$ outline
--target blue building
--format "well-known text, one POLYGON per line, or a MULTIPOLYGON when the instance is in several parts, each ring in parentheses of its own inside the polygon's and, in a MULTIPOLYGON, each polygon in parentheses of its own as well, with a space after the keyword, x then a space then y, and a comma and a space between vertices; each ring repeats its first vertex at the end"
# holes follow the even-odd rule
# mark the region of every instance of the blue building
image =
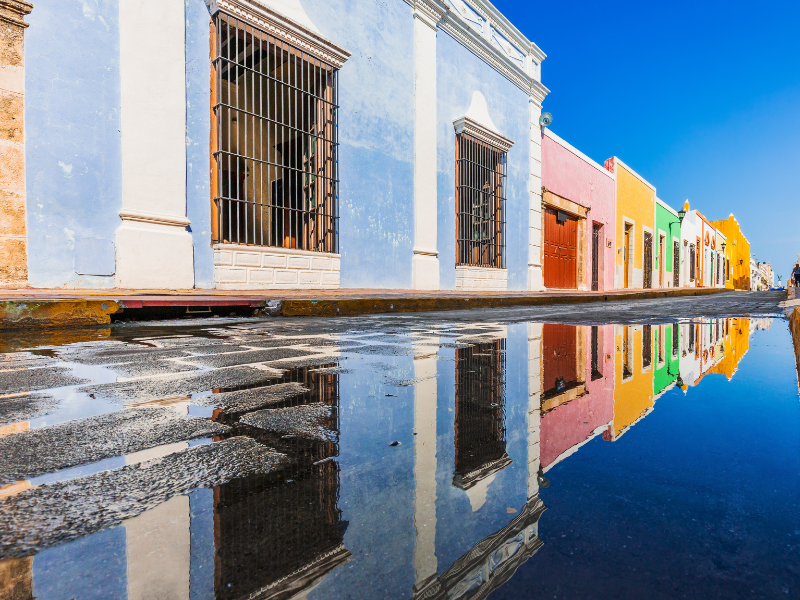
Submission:
POLYGON ((539 81, 544 54, 486 0, 202 0, 38 0, 27 17, 24 62, 24 231, 13 242, 24 247, 25 265, 16 265, 17 284, 38 287, 172 289, 310 289, 353 288, 543 290, 541 270, 541 104, 548 91, 539 81))

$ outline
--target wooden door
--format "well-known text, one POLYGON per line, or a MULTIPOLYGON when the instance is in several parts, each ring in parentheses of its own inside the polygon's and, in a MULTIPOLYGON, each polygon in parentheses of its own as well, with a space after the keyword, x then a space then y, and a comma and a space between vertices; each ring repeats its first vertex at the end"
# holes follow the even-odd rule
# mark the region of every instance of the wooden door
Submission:
POLYGON ((643 287, 648 289, 652 287, 653 255, 653 239, 652 234, 648 232, 644 232, 643 243, 644 247, 643 268, 643 287))
POLYGON ((599 274, 600 250, 601 226, 597 224, 593 224, 592 255, 592 291, 599 291, 599 274))
POLYGON ((545 397, 552 397, 577 385, 577 326, 560 324, 544 324, 543 329, 543 389, 545 397))
POLYGON ((545 225, 543 255, 545 287, 560 289, 577 289, 577 218, 573 216, 548 207, 545 211, 545 225))
POLYGON ((675 241, 674 243, 673 262, 673 286, 677 288, 680 286, 680 247, 679 242, 675 241))
POLYGON ((664 280, 666 264, 665 259, 665 240, 664 236, 659 236, 658 261, 659 269, 659 287, 664 288, 664 280))

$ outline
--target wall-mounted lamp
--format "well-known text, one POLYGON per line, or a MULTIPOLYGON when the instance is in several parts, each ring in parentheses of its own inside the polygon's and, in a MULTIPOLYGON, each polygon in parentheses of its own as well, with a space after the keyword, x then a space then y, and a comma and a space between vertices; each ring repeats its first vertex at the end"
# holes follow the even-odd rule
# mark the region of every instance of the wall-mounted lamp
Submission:
POLYGON ((678 217, 679 217, 681 224, 686 214, 687 214, 685 210, 682 209, 678 211, 678 217))

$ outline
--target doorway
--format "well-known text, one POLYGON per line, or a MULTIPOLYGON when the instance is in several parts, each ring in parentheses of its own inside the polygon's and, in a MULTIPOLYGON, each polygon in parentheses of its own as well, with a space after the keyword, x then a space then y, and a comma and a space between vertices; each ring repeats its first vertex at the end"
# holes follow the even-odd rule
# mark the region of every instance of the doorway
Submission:
POLYGON ((624 227, 624 241, 623 252, 624 274, 624 288, 631 288, 631 283, 630 276, 631 272, 630 261, 632 255, 631 248, 631 233, 634 225, 626 223, 624 227))
POLYGON ((652 233, 645 231, 643 239, 644 250, 643 273, 643 287, 646 289, 652 288, 653 256, 653 238, 652 233))
POLYGON ((546 208, 544 218, 545 223, 543 252, 544 280, 545 288, 564 289, 577 289, 577 258, 578 218, 562 211, 551 208, 546 208))
POLYGON ((673 260, 673 287, 680 287, 680 246, 678 241, 674 241, 673 260))
POLYGON ((601 226, 597 224, 593 224, 592 247, 592 291, 599 291, 599 272, 601 252, 601 246, 600 242, 601 238, 601 226))
POLYGON ((659 279, 659 287, 661 288, 665 287, 665 270, 666 266, 665 255, 665 238, 662 234, 659 237, 658 258, 657 256, 658 263, 659 279))

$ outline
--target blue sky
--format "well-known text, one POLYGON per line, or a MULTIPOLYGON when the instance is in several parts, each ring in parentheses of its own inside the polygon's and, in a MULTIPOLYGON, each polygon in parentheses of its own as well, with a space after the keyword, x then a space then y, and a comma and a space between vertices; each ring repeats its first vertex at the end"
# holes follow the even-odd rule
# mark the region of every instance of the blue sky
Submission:
POLYGON ((758 260, 771 261, 784 280, 800 252, 800 1, 720 2, 674 0, 670 2, 596 1, 531 2, 515 0, 494 0, 495 6, 548 55, 542 66, 542 81, 551 91, 543 107, 554 115, 553 131, 600 163, 615 154, 655 185, 660 198, 678 209, 686 199, 709 219, 725 219, 732 212, 737 216, 758 260))

